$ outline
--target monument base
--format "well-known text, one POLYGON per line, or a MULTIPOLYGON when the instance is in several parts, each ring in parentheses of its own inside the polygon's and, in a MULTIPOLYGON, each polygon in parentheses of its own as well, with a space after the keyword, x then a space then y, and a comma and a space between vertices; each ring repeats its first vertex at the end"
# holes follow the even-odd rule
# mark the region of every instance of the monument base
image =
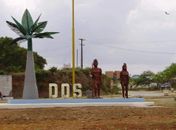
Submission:
POLYGON ((12 97, 3 97, 3 100, 14 100, 14 98, 12 97))
POLYGON ((96 98, 94 99, 18 99, 8 100, 8 104, 36 104, 41 103, 39 104, 44 103, 112 103, 125 102, 123 103, 128 102, 144 102, 144 98, 118 98, 96 98))
POLYGON ((1 103, 0 105, 0 109, 15 109, 32 108, 45 108, 62 107, 84 107, 101 106, 106 107, 119 106, 142 107, 146 107, 153 106, 154 104, 154 102, 145 102, 143 98, 130 98, 126 99, 120 98, 104 98, 100 99, 18 99, 8 100, 8 102, 6 103, 1 103))

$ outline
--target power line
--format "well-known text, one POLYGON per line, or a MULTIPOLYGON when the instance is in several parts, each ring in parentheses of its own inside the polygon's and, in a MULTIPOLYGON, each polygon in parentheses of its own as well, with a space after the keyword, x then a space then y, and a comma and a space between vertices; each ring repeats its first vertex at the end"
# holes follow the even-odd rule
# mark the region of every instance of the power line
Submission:
MULTIPOLYGON (((144 53, 159 54, 163 54, 172 55, 176 54, 176 52, 162 51, 158 51, 144 50, 137 49, 125 48, 111 45, 107 45, 110 43, 105 44, 105 42, 101 42, 104 44, 98 43, 100 44, 88 44, 91 46, 96 46, 103 47, 101 46, 107 47, 120 49, 120 51, 136 52, 140 53, 144 53)), ((166 41, 168 40, 163 41, 159 41, 155 40, 157 41, 133 41, 135 42, 130 41, 124 42, 127 43, 161 43, 172 42, 176 42, 176 40, 170 40, 166 41)), ((94 41, 90 41, 93 43, 97 43, 97 40, 96 42, 94 41)), ((112 42, 111 44, 113 44, 112 42)))
MULTIPOLYGON (((176 39, 172 39, 166 40, 168 39, 164 39, 162 40, 138 40, 134 41, 136 40, 130 41, 116 41, 116 43, 142 43, 140 44, 145 43, 149 43, 147 44, 152 43, 152 44, 156 43, 158 44, 159 43, 165 43, 172 42, 173 43, 174 42, 175 44, 176 40, 176 39)), ((106 41, 104 40, 108 41, 112 39, 96 39, 96 41, 92 40, 94 41, 91 40, 91 42, 95 42, 100 41, 102 44, 102 42, 105 43, 104 41, 106 41)), ((112 41, 111 43, 113 43, 112 41)))
POLYGON ((134 49, 125 48, 117 47, 116 48, 127 51, 135 52, 146 53, 159 54, 166 54, 171 55, 176 54, 176 53, 172 52, 158 51, 142 50, 134 49))
MULTIPOLYGON (((155 54, 163 54, 172 55, 176 54, 175 52, 170 52, 162 51, 158 51, 144 50, 135 49, 127 48, 120 47, 108 45, 103 44, 102 46, 101 44, 101 46, 113 48, 114 49, 115 48, 120 50, 121 51, 126 51, 131 52, 135 53, 133 52, 145 53, 149 53, 152 54, 150 53, 155 54)), ((94 46, 96 46, 95 43, 94 46)), ((99 46, 98 44, 97 46, 99 46)))

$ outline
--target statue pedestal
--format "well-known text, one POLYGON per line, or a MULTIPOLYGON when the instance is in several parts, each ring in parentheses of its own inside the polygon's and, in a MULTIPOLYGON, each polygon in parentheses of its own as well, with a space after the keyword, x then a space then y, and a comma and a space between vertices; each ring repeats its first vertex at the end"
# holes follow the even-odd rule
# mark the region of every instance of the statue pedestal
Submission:
POLYGON ((144 98, 130 98, 126 99, 122 98, 99 98, 97 99, 18 99, 8 100, 8 104, 31 104, 46 103, 52 103, 50 104, 55 103, 90 103, 88 104, 95 103, 117 103, 121 102, 125 103, 132 102, 144 102, 144 98))
POLYGON ((12 109, 17 108, 15 109, 26 108, 45 108, 62 107, 82 107, 97 106, 101 106, 105 107, 109 106, 110 107, 115 106, 119 106, 144 107, 153 106, 154 104, 154 102, 145 102, 143 98, 130 98, 126 99, 120 98, 103 98, 99 99, 18 99, 8 100, 8 103, 1 103, 0 105, 0 109, 6 109, 4 108, 12 109))

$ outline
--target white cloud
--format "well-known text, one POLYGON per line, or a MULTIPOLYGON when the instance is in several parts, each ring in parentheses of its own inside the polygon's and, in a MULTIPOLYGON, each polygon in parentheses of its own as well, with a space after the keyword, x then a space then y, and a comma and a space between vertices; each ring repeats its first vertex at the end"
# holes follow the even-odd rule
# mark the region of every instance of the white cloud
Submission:
MULTIPOLYGON (((175 36, 176 32, 176 0, 101 0, 75 0, 76 45, 80 53, 80 42, 78 39, 82 37, 86 39, 84 49, 84 60, 85 66, 91 66, 92 60, 97 57, 103 70, 119 69, 124 62, 128 63, 130 71, 135 74, 140 73, 145 70, 159 71, 172 62, 174 62, 174 55, 163 53, 148 53, 151 52, 175 52, 176 44, 175 45, 176 40, 175 36), (171 15, 165 15, 163 11, 168 11, 171 15)), ((55 39, 34 40, 34 50, 47 59, 48 63, 48 66, 57 66, 62 67, 63 64, 71 63, 71 1, 69 0, 26 0, 1 0, 2 4, 0 6, 1 10, 0 15, 1 16, 0 23, 0 35, 2 36, 17 37, 8 27, 5 22, 7 19, 12 21, 10 16, 13 16, 19 20, 21 19, 23 12, 27 7, 30 11, 35 20, 39 14, 42 13, 41 21, 48 20, 48 25, 45 31, 58 31, 61 33, 54 36, 55 39)), ((26 46, 24 42, 21 46, 26 46)))

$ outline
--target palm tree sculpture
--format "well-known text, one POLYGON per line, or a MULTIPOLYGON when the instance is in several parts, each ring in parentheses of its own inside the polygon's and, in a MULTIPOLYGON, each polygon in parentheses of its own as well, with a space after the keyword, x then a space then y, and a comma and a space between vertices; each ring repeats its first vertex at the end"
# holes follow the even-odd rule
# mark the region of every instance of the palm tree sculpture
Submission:
POLYGON ((50 36, 59 32, 43 32, 43 31, 47 24, 47 21, 42 22, 38 22, 40 18, 41 15, 39 16, 35 22, 33 22, 33 20, 28 10, 26 9, 23 15, 22 19, 22 23, 19 23, 13 16, 12 19, 13 19, 15 23, 14 23, 7 21, 6 22, 12 30, 18 34, 19 36, 19 37, 13 40, 13 43, 21 42, 23 41, 27 41, 28 48, 27 51, 27 58, 25 76, 23 94, 23 98, 26 99, 35 99, 39 97, 38 93, 38 89, 36 83, 36 79, 35 72, 33 55, 32 46, 32 38, 52 38, 54 37, 50 36))

